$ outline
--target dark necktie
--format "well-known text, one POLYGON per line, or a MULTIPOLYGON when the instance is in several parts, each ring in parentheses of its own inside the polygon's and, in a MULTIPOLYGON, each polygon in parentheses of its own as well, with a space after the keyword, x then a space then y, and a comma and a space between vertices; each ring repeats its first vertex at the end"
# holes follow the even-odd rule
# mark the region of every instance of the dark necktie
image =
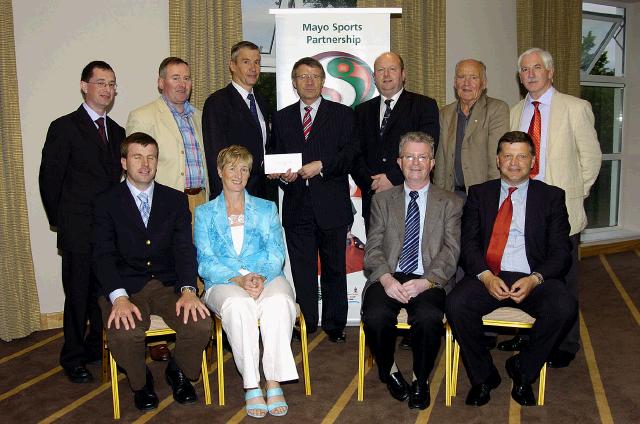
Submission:
POLYGON ((518 187, 509 187, 509 192, 507 196, 500 207, 495 220, 489 244, 486 255, 486 261, 489 268, 494 275, 498 275, 501 269, 501 262, 505 247, 507 242, 513 214, 513 205, 511 199, 512 194, 518 187))
POLYGON ((312 127, 312 123, 311 112, 312 108, 311 106, 307 106, 303 109, 306 111, 303 118, 303 128, 304 136, 305 140, 307 140, 311 131, 312 127))
POLYGON ((533 101, 532 104, 534 107, 534 114, 533 114, 528 132, 532 139, 535 147, 535 151, 536 155, 534 167, 532 169, 530 173, 530 177, 533 178, 539 173, 540 153, 541 131, 541 114, 539 109, 540 101, 533 101))
POLYGON ((260 123, 256 105, 255 98, 253 93, 249 93, 247 97, 249 101, 249 108, 252 116, 257 125, 260 127, 260 123))
POLYGON ((391 106, 392 99, 388 99, 386 100, 385 101, 386 107, 384 115, 381 123, 380 130, 380 136, 382 136, 384 132, 386 126, 391 113, 391 109, 390 104, 391 106))
POLYGON ((108 144, 108 140, 106 134, 105 126, 104 123, 104 119, 103 117, 100 117, 94 121, 98 125, 98 129, 99 135, 102 141, 105 145, 108 144))
POLYGON ((417 269, 419 248, 419 233, 420 225, 419 221, 420 215, 416 199, 418 198, 419 194, 417 191, 411 191, 409 194, 411 198, 407 210, 405 222, 405 233, 401 256, 400 255, 399 264, 400 270, 405 273, 412 273, 417 269))

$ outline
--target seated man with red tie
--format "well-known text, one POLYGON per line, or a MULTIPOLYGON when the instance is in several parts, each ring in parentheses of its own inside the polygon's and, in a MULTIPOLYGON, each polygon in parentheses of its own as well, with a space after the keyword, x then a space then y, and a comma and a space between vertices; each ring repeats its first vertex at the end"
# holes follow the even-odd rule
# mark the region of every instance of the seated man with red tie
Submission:
POLYGON ((497 163, 501 178, 470 187, 462 218, 461 247, 461 260, 466 276, 447 297, 446 314, 461 349, 462 358, 472 387, 466 399, 466 405, 482 406, 490 400, 490 391, 500 384, 501 378, 483 341, 483 316, 500 307, 517 307, 536 319, 531 332, 530 343, 506 361, 506 371, 513 380, 512 398, 521 405, 535 405, 535 398, 531 386, 549 354, 570 328, 577 313, 577 303, 567 290, 564 278, 570 264, 569 222, 563 190, 528 178, 536 160, 534 143, 526 132, 513 131, 501 136, 497 151, 497 163))

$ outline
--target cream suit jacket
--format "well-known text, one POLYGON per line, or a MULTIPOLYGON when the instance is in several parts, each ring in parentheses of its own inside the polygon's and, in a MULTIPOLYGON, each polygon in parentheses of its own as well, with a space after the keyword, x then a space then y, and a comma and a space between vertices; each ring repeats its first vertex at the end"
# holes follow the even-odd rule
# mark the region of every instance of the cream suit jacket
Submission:
MULTIPOLYGON (((572 96, 555 91, 552 97, 547 136, 545 173, 544 179, 546 183, 565 189, 566 203, 571 229, 570 236, 579 233, 588 225, 583 203, 599 173, 602 159, 602 155, 594 125, 594 116, 589 102, 572 96)), ((521 118, 526 100, 522 100, 511 109, 510 118, 512 130, 519 130, 521 118)))
MULTIPOLYGON (((160 183, 181 191, 185 190, 185 171, 186 163, 183 138, 173 115, 161 96, 156 100, 131 112, 128 118, 126 129, 127 136, 134 132, 143 132, 148 134, 156 140, 159 146, 158 168, 155 180, 160 183)), ((209 192, 205 153, 204 152, 202 132, 202 112, 196 108, 192 118, 192 123, 196 133, 196 137, 203 163, 207 197, 209 192)))
MULTIPOLYGON (((496 151, 499 138, 509 131, 509 106, 504 102, 482 94, 473 107, 465 132, 462 144, 461 157, 464 179, 467 189, 472 185, 479 184, 489 180, 499 178, 499 171, 496 164, 496 151)), ((457 125, 457 110, 458 100, 446 106, 440 110, 440 143, 435 155, 434 183, 445 190, 454 191, 454 167, 457 125)))

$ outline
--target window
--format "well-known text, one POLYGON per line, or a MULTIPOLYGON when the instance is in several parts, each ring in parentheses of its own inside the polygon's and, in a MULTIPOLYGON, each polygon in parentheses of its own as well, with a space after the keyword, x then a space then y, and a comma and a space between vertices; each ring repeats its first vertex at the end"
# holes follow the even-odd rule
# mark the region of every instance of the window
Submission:
POLYGON ((624 66, 625 28, 625 9, 620 7, 583 2, 582 25, 581 90, 581 97, 591 103, 595 117, 595 126, 603 155, 603 161, 600 173, 585 203, 585 209, 589 220, 588 229, 614 227, 618 225, 619 194, 621 169, 623 164, 622 145, 623 101, 625 86, 624 66))

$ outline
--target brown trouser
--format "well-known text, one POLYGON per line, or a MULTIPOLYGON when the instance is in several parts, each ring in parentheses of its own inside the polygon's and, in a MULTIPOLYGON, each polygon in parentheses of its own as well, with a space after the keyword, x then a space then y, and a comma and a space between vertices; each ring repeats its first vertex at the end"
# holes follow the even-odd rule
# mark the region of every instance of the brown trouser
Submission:
MULTIPOLYGON (((145 331, 149 329, 151 314, 161 316, 168 326, 176 332, 176 341, 173 355, 177 364, 189 380, 196 380, 199 376, 201 365, 201 355, 209 340, 211 332, 211 319, 207 316, 204 320, 199 316, 196 322, 190 317, 186 325, 183 321, 184 316, 182 310, 180 316, 176 316, 176 302, 180 296, 175 291, 173 286, 164 286, 158 279, 149 281, 140 292, 130 295, 129 300, 137 306, 140 311, 142 318, 141 323, 134 317, 136 324, 135 329, 125 330, 121 322, 119 331, 112 322, 111 328, 106 329, 109 348, 118 364, 127 374, 132 391, 142 389, 146 381, 145 348, 145 331)), ((111 302, 102 295, 99 301, 104 323, 106 327, 111 310, 111 302)))

